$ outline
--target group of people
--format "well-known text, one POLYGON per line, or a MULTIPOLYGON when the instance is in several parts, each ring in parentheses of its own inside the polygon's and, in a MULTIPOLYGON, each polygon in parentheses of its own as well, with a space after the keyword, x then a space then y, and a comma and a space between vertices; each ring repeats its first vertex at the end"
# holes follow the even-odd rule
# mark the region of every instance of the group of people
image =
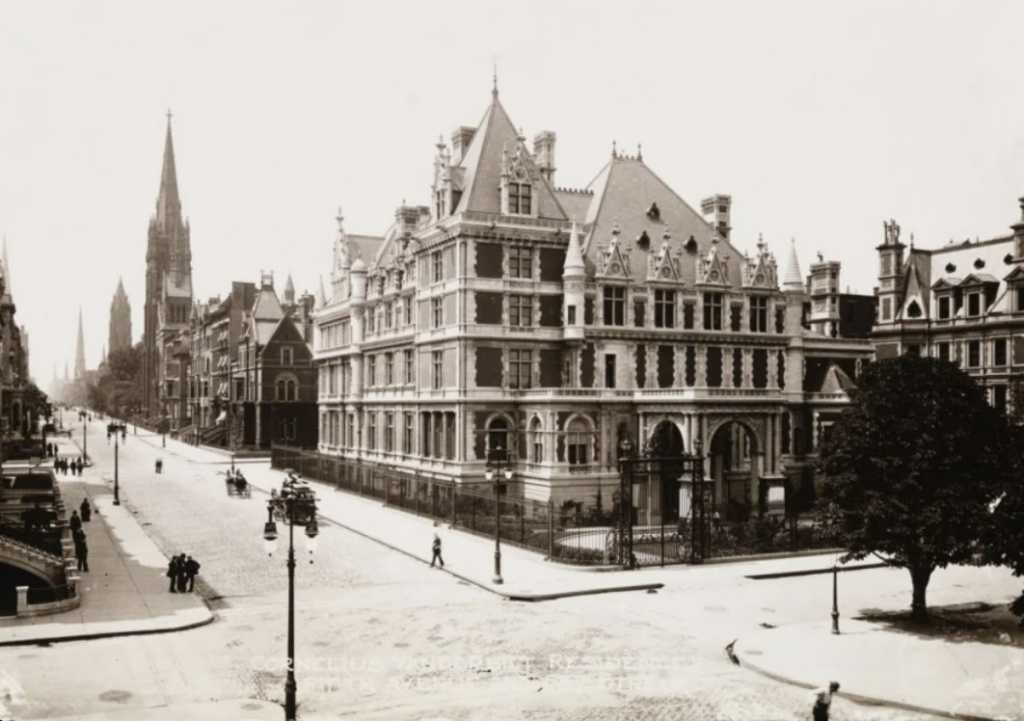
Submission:
POLYGON ((80 517, 78 511, 73 511, 69 524, 72 534, 79 571, 88 572, 88 547, 86 535, 82 527, 83 523, 91 521, 91 514, 92 510, 90 505, 88 499, 84 499, 80 507, 82 514, 80 517))
POLYGON ((76 459, 60 458, 56 458, 54 462, 54 470, 66 476, 70 470, 72 475, 81 477, 85 464, 82 457, 80 456, 76 459))
POLYGON ((167 576, 170 580, 169 592, 173 593, 177 592, 181 593, 192 592, 194 588, 194 580, 202 566, 189 555, 181 554, 171 558, 168 567, 167 576))

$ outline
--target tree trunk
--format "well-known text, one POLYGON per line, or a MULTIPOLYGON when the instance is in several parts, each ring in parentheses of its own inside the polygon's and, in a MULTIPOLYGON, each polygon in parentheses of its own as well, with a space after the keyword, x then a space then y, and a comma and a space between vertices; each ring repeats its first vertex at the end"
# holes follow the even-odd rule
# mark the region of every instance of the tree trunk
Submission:
POLYGON ((930 566, 914 567, 909 568, 912 579, 913 592, 912 593, 911 620, 920 623, 929 623, 929 618, 926 600, 926 595, 927 587, 934 569, 931 565, 930 566))

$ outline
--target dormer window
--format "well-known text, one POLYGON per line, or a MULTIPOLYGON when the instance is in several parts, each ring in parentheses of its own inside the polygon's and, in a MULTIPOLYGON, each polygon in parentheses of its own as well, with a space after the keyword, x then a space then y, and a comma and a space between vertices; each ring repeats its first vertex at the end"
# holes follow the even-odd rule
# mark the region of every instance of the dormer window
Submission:
POLYGON ((531 215, 532 191, 532 186, 526 182, 511 182, 508 187, 509 213, 515 215, 531 215))
POLYGON ((1015 288, 1016 304, 1016 312, 1024 312, 1024 285, 1020 285, 1015 288))
POLYGON ((912 319, 917 319, 921 317, 922 311, 920 306, 915 299, 908 305, 907 312, 907 316, 912 319))
POLYGON ((981 315, 981 294, 977 292, 968 293, 968 308, 967 313, 968 317, 976 317, 981 315))
POLYGON ((938 298, 938 320, 949 320, 952 316, 952 298, 948 295, 944 295, 938 298))

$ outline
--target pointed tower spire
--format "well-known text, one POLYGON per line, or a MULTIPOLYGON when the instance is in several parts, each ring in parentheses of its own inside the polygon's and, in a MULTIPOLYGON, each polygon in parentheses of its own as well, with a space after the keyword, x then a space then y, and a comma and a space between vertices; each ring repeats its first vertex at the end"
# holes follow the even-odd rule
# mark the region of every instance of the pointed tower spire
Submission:
POLYGON ((160 187, 157 203, 157 224, 166 229, 170 223, 181 223, 181 207, 177 181, 171 121, 172 113, 168 110, 164 153, 160 187))
POLYGON ((563 276, 570 276, 574 277, 583 276, 585 269, 579 239, 575 216, 573 219, 567 252, 563 267, 563 276))
POLYGON ((795 244, 795 239, 792 239, 788 263, 784 281, 785 291, 803 292, 804 288, 804 282, 800 270, 795 244))
POLYGON ((326 296, 323 283, 323 277, 322 274, 319 278, 319 284, 316 296, 315 305, 315 309, 323 308, 326 304, 326 296))
POLYGON ((495 61, 493 72, 492 99, 497 100, 498 96, 498 81, 497 64, 495 61))
POLYGON ((11 297, 12 295, 11 282, 11 271, 8 259, 6 235, 3 236, 2 259, 4 283, 4 295, 11 297))
POLYGON ((80 306, 78 330, 76 348, 75 373, 75 378, 80 379, 84 378, 86 369, 84 345, 84 338, 82 316, 82 311, 80 306))
POLYGON ((294 304, 294 299, 295 293, 294 286, 291 274, 289 271, 284 291, 284 299, 286 304, 294 304))

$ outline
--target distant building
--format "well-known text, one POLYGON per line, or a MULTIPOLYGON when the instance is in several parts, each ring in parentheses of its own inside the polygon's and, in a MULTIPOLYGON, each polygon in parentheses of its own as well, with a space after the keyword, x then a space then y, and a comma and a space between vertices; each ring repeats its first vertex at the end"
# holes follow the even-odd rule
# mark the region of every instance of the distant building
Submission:
MULTIPOLYGON (((556 187, 555 132, 538 132, 530 149, 502 106, 497 90, 478 127, 460 127, 436 149, 430 205, 400 207, 382 236, 349 235, 339 213, 329 296, 319 289, 313 346, 319 371, 320 450, 386 474, 390 469, 436 480, 439 487, 482 483, 487 459, 508 456, 515 474, 514 492, 532 499, 592 504, 618 487, 618 446, 625 438, 661 457, 704 449, 717 503, 739 518, 758 512, 769 484, 785 484, 806 502, 813 497, 813 461, 820 435, 848 401, 847 393, 873 349, 867 339, 842 337, 844 329, 862 330, 860 318, 844 324, 831 313, 832 271, 837 290, 839 265, 815 266, 809 295, 793 246, 783 273, 764 240, 742 253, 732 223, 732 197, 712 194, 695 211, 647 165, 640 152, 630 157, 614 149, 587 189, 573 190, 556 187), (805 325, 805 303, 819 331, 805 325), (825 302, 827 313, 815 313, 817 299, 825 302)), ((635 490, 640 523, 673 521, 679 517, 679 483, 666 478, 635 490)))
POLYGON ((147 425, 163 429, 181 423, 180 412, 183 390, 179 384, 182 376, 179 362, 175 358, 175 349, 180 347, 179 334, 188 328, 192 302, 190 227, 187 219, 183 219, 176 175, 176 168, 170 120, 168 115, 162 173, 155 214, 150 219, 146 259, 146 294, 144 308, 143 362, 143 403, 147 425))
POLYGON ((1013 233, 979 241, 963 240, 929 250, 902 243, 900 227, 893 221, 885 223, 883 243, 877 247, 880 260, 879 287, 879 316, 872 335, 879 360, 907 352, 952 360, 986 387, 990 402, 999 409, 1012 410, 1016 398, 1017 411, 1024 410, 1024 394, 1020 393, 1024 376, 1024 198, 1020 199, 1022 219, 1010 227, 1013 233))
POLYGON ((131 308, 121 279, 119 279, 118 286, 111 304, 109 324, 109 332, 107 352, 112 353, 132 346, 131 320, 131 308))
POLYGON ((23 396, 25 386, 30 380, 28 370, 28 337, 24 327, 17 325, 15 318, 17 308, 13 299, 10 266, 7 255, 6 239, 4 238, 0 271, 0 397, 0 440, 5 450, 10 443, 20 445, 28 418, 24 405, 23 396))

